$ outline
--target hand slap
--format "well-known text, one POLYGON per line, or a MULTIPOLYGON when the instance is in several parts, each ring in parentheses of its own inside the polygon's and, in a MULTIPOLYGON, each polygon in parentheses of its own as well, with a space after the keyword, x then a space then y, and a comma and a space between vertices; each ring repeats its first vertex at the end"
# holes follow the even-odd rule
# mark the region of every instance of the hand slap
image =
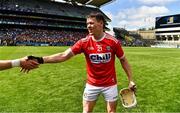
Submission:
POLYGON ((39 67, 39 63, 33 60, 29 60, 25 59, 27 60, 21 60, 21 68, 22 66, 21 72, 27 73, 31 70, 39 67))

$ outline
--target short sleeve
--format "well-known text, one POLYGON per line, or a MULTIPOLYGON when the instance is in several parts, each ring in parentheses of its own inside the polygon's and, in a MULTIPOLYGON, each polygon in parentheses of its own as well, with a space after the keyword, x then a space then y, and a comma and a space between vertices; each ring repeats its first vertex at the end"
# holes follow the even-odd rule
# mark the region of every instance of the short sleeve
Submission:
POLYGON ((72 51, 74 55, 82 53, 82 40, 80 40, 74 44, 71 48, 72 51))
POLYGON ((121 59, 125 56, 124 53, 124 52, 121 45, 120 41, 119 41, 114 45, 116 46, 115 49, 116 47, 115 52, 116 56, 120 59, 121 59))

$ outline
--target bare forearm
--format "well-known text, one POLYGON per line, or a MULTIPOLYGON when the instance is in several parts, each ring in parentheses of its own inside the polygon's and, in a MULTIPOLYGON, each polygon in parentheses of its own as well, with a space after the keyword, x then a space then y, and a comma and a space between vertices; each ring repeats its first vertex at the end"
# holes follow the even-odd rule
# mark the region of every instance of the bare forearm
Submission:
POLYGON ((123 68, 127 75, 129 81, 132 81, 132 72, 131 67, 128 62, 126 58, 124 58, 120 60, 121 63, 123 68))
POLYGON ((134 91, 136 90, 136 86, 133 80, 132 76, 132 72, 131 67, 128 62, 126 58, 125 57, 121 59, 120 60, 120 61, 124 70, 125 71, 129 81, 129 86, 128 84, 129 90, 130 88, 133 92, 134 91))
POLYGON ((12 68, 11 61, 12 60, 5 60, 1 61, 0 59, 0 70, 4 70, 7 69, 12 68))
POLYGON ((62 62, 66 60, 66 57, 64 57, 63 53, 60 53, 52 55, 48 56, 45 56, 43 57, 44 63, 55 63, 62 62))
POLYGON ((46 56, 43 57, 44 63, 56 63, 65 61, 69 59, 73 56, 73 54, 70 49, 68 49, 64 52, 55 54, 54 55, 46 56))

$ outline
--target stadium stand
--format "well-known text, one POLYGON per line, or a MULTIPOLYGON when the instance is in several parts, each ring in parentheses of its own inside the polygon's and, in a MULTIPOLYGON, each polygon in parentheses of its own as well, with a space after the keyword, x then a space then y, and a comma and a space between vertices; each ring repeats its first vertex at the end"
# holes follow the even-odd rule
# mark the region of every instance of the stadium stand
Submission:
MULTIPOLYGON (((55 45, 53 46, 60 45, 71 45, 75 43, 78 39, 83 38, 84 38, 87 33, 86 24, 86 17, 89 13, 94 12, 98 12, 102 13, 107 21, 112 21, 97 7, 99 7, 103 4, 113 0, 104 0, 107 2, 93 2, 89 2, 89 4, 93 4, 96 6, 94 7, 87 7, 89 6, 75 4, 71 2, 65 3, 57 2, 49 0, 1 0, 0 3, 0 28, 1 26, 0 33, 0 45, 55 45)), ((77 2, 81 2, 81 0, 79 1, 77 0, 77 2)))
POLYGON ((47 45, 54 46, 68 46, 72 45, 81 38, 86 36, 87 35, 86 33, 82 31, 83 32, 74 31, 76 32, 70 31, 65 31, 55 30, 51 30, 35 29, 27 29, 13 28, 9 28, 7 29, 0 29, 1 31, 0 33, 1 45, 19 45, 36 46, 49 46, 47 45))
POLYGON ((155 47, 170 48, 180 48, 180 14, 175 14, 177 15, 171 15, 159 17, 156 17, 155 33, 156 37, 156 44, 151 47, 155 47))
POLYGON ((69 1, 77 2, 83 4, 91 5, 99 7, 101 7, 101 6, 110 2, 113 2, 115 0, 63 0, 68 2, 69 1))
POLYGON ((136 32, 127 31, 126 29, 122 28, 120 28, 114 27, 113 30, 115 34, 115 37, 120 40, 123 46, 150 46, 142 39, 141 35, 140 35, 136 32))

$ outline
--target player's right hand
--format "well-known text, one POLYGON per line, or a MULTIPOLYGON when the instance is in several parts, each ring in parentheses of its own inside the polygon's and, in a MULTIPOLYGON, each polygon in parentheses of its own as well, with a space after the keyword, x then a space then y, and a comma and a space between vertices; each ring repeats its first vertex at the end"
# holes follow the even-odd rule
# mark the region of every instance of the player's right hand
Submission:
POLYGON ((20 65, 22 69, 21 68, 21 72, 27 73, 31 70, 39 67, 39 63, 36 61, 32 60, 28 60, 28 58, 26 57, 22 58, 20 60, 20 65))

